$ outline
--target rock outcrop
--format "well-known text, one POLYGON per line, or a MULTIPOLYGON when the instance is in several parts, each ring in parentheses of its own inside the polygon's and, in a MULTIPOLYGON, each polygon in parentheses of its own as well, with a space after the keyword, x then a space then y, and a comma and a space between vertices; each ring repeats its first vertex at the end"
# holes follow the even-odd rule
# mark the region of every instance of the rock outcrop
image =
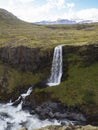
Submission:
POLYGON ((51 63, 52 57, 52 50, 44 51, 40 49, 42 48, 32 48, 32 49, 22 46, 18 47, 14 47, 12 48, 10 47, 6 47, 0 48, 0 58, 3 62, 8 64, 9 65, 13 67, 15 67, 21 70, 22 71, 26 71, 26 70, 30 71, 34 73, 36 73, 40 71, 43 71, 44 68, 50 65, 49 62, 51 63))

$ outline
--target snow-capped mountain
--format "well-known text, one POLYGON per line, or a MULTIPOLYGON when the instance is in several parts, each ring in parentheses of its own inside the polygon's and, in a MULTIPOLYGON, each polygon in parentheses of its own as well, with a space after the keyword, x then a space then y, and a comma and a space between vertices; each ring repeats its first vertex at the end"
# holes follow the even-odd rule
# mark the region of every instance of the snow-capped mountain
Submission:
POLYGON ((90 20, 78 20, 80 21, 74 20, 63 19, 59 19, 55 21, 45 21, 35 22, 35 24, 78 24, 76 23, 81 24, 94 22, 90 20))

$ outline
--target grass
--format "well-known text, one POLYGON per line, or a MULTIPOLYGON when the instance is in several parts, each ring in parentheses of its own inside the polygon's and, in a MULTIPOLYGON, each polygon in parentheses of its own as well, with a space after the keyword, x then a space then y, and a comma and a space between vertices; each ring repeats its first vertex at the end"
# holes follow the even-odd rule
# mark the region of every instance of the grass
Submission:
POLYGON ((98 23, 86 24, 80 25, 82 24, 68 25, 37 25, 29 23, 24 22, 18 19, 4 19, 0 16, 1 17, 0 24, 0 47, 5 46, 9 46, 13 47, 22 46, 20 45, 26 46, 31 48, 40 47, 45 49, 48 48, 52 48, 60 44, 75 45, 80 45, 87 44, 98 43, 98 23))
POLYGON ((63 81, 62 82, 60 85, 53 87, 51 87, 44 89, 46 92, 51 93, 52 97, 52 98, 57 99, 63 103, 69 106, 73 106, 79 104, 77 105, 82 104, 94 104, 98 105, 98 80, 97 82, 98 78, 98 63, 96 63, 92 65, 87 67, 79 67, 75 65, 74 66, 70 66, 68 73, 69 73, 69 76, 67 80, 63 81))
MULTIPOLYGON (((7 97, 5 95, 9 96, 7 95, 11 94, 13 98, 15 94, 20 91, 20 90, 22 86, 22 92, 27 90, 28 88, 29 87, 41 81, 43 80, 41 79, 45 78, 44 75, 45 77, 45 72, 41 73, 40 72, 35 74, 32 74, 34 73, 28 71, 22 72, 5 64, 1 63, 0 64, 0 87, 2 87, 1 91, 0 92, 0 98, 1 100, 5 98, 3 97, 7 97), (15 92, 13 96, 13 94, 14 90, 15 92)), ((9 100, 10 100, 8 96, 7 98, 9 100)), ((16 95, 19 96, 19 95, 20 94, 16 95)))
POLYGON ((50 48, 52 48, 60 44, 75 45, 80 45, 87 44, 98 43, 98 23, 84 24, 66 25, 37 25, 30 23, 25 22, 17 18, 8 12, 4 10, 0 9, 1 10, 0 15, 0 47, 4 46, 8 46, 15 47, 23 45, 31 48, 39 47, 39 46, 45 49, 50 48))

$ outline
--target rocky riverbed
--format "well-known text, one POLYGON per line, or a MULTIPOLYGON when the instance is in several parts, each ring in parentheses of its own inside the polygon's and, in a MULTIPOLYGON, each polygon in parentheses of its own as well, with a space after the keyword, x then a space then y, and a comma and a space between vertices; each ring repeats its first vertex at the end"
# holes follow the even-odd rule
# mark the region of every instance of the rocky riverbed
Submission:
MULTIPOLYGON (((98 127, 93 126, 89 125, 85 125, 87 126, 49 126, 37 129, 31 129, 34 130, 98 130, 98 127)), ((21 130, 28 130, 25 128, 20 128, 22 129, 18 129, 21 130)))
MULTIPOLYGON (((80 112, 78 107, 70 108, 69 108, 58 102, 48 102, 44 103, 38 106, 34 105, 31 105, 34 107, 30 107, 33 109, 30 110, 31 114, 37 114, 41 120, 48 119, 53 120, 51 119, 55 119, 61 122, 62 125, 68 125, 72 124, 81 125, 79 124, 83 125, 87 124, 87 121, 84 115, 81 113, 80 112)), ((25 103, 24 101, 23 106, 24 110, 25 108, 28 109, 26 108, 30 105, 26 103, 28 102, 25 103)))

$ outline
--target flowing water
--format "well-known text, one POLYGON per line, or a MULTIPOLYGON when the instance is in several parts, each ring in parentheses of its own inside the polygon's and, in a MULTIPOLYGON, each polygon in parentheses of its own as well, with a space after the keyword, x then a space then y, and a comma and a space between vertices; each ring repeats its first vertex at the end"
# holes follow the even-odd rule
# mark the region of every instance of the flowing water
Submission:
POLYGON ((27 130, 32 130, 34 128, 38 128, 48 125, 55 124, 59 125, 60 123, 59 124, 56 120, 52 121, 45 120, 43 121, 39 120, 37 116, 35 115, 31 115, 28 111, 20 110, 19 111, 19 107, 20 106, 16 107, 6 104, 0 104, 0 130, 17 130, 23 127, 25 127, 29 129, 27 130))
MULTIPOLYGON (((23 127, 27 128, 29 130, 34 130, 32 129, 44 127, 50 125, 61 125, 62 121, 65 125, 73 125, 79 122, 75 121, 71 121, 66 119, 60 121, 55 119, 51 120, 45 119, 47 120, 40 120, 37 115, 32 115, 28 112, 30 111, 19 109, 22 107, 18 107, 22 105, 22 103, 21 103, 16 107, 11 105, 11 103, 6 103, 8 104, 0 104, 0 130, 18 130, 23 127)), ((80 114, 79 117, 80 119, 80 114)), ((73 116, 75 116, 74 114, 73 116)))
POLYGON ((51 75, 49 79, 48 80, 47 85, 52 86, 59 85, 61 81, 62 73, 62 45, 58 45, 60 46, 56 46, 54 50, 53 61, 52 62, 51 75))
MULTIPOLYGON (((32 88, 29 88, 27 92, 28 93, 20 94, 22 95, 14 102, 8 102, 10 103, 2 104, 0 102, 0 130, 18 130, 23 127, 29 128, 27 129, 30 130, 34 130, 32 129, 43 127, 49 125, 60 125, 61 123, 61 122, 55 119, 56 120, 40 120, 37 115, 32 115, 28 112, 30 111, 24 110, 22 110, 22 105, 23 101, 24 100, 26 96, 27 96, 32 92, 32 88), (21 101, 17 106, 13 106, 13 105, 16 101, 20 100, 21 97, 22 97, 23 100, 22 99, 21 101)), ((64 120, 64 121, 66 125, 73 124, 73 122, 66 120, 64 120)))
MULTIPOLYGON (((23 109, 19 110, 19 106, 17 107, 11 106, 10 103, 8 104, 0 104, 0 130, 18 130, 23 127, 25 127, 29 129, 27 130, 32 130, 36 128, 40 128, 48 125, 59 125, 62 123, 60 122, 59 121, 55 119, 56 120, 51 120, 51 121, 47 119, 48 120, 43 120, 43 121, 39 119, 38 119, 37 115, 32 115, 27 111, 21 110, 23 109)), ((69 121, 65 120, 66 125, 73 124, 71 121, 69 121)))

